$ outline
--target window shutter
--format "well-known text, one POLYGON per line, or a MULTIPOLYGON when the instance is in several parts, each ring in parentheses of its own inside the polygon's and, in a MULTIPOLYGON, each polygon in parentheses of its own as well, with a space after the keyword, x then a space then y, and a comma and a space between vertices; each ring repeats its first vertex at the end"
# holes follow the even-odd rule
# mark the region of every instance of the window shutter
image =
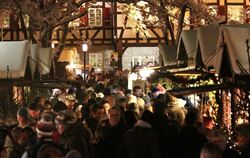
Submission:
POLYGON ((111 25, 111 19, 110 8, 104 8, 103 11, 103 18, 104 22, 103 25, 107 27, 110 27, 111 25))
MULTIPOLYGON (((80 27, 84 27, 88 26, 88 14, 86 13, 85 15, 80 18, 80 27)), ((87 10, 83 7, 80 8, 80 13, 86 12, 84 11, 87 10)))
POLYGON ((222 18, 225 22, 227 17, 226 12, 226 7, 224 6, 218 6, 218 10, 217 13, 218 17, 222 17, 222 18))

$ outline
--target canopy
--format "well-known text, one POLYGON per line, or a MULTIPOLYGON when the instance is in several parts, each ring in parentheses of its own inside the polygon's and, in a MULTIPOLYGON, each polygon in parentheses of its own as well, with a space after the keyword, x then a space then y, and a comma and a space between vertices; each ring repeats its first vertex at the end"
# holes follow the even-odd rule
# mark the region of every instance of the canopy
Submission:
POLYGON ((39 48, 38 53, 38 58, 39 70, 40 74, 45 75, 45 74, 49 74, 50 72, 52 60, 53 57, 52 50, 51 48, 39 48))
POLYGON ((30 45, 28 41, 13 41, 9 42, 0 42, 0 77, 1 79, 12 78, 10 79, 20 78, 25 76, 25 71, 26 69, 29 52, 29 47, 30 45))
POLYGON ((158 47, 159 47, 160 55, 162 56, 163 60, 163 62, 164 66, 177 65, 177 47, 175 46, 168 46, 164 44, 159 44, 158 47))
POLYGON ((219 25, 209 25, 211 26, 200 27, 198 30, 198 43, 197 47, 198 47, 197 51, 201 53, 202 62, 206 67, 213 66, 218 68, 221 62, 222 56, 223 55, 218 53, 220 47, 217 46, 219 33, 219 25))
POLYGON ((37 65, 38 53, 38 49, 39 51, 38 46, 37 44, 33 44, 31 45, 30 54, 30 59, 29 57, 30 63, 29 61, 31 70, 32 77, 34 80, 34 76, 37 65))
MULTIPOLYGON (((231 69, 231 71, 233 75, 238 74, 236 75, 245 74, 249 74, 250 72, 249 62, 250 58, 249 55, 250 55, 247 51, 247 42, 249 42, 250 34, 250 25, 245 24, 243 25, 225 25, 221 26, 220 30, 220 34, 218 45, 223 45, 224 42, 225 46, 220 48, 220 54, 225 53, 228 57, 229 62, 231 69)), ((250 43, 248 43, 248 46, 250 46, 250 43)))
POLYGON ((197 45, 197 30, 183 30, 179 41, 177 52, 177 57, 178 61, 187 60, 191 62, 188 62, 188 66, 191 67, 189 66, 193 67, 196 66, 195 60, 196 62, 197 45), (188 57, 187 58, 187 59, 184 58, 188 57))

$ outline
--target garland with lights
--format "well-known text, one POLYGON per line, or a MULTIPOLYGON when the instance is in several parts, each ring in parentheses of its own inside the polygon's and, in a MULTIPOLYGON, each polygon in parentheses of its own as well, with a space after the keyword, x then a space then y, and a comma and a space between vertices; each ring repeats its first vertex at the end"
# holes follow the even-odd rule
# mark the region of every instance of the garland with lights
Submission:
POLYGON ((159 71, 161 72, 156 72, 152 73, 150 77, 148 79, 149 82, 154 83, 154 82, 158 83, 160 78, 167 78, 169 79, 176 84, 180 84, 181 86, 179 87, 186 87, 187 85, 194 84, 202 85, 202 82, 203 84, 207 82, 203 82, 205 81, 212 80, 214 84, 218 82, 216 77, 215 74, 211 73, 204 73, 201 75, 194 78, 189 79, 188 77, 178 76, 177 76, 172 73, 168 71, 159 71))

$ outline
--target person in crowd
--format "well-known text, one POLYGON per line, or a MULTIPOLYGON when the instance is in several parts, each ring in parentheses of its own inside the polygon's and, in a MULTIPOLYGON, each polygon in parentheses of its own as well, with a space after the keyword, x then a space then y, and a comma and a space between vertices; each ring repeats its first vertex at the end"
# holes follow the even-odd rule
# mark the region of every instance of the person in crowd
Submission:
POLYGON ((6 154, 6 158, 21 158, 21 157, 28 142, 28 135, 23 128, 19 127, 14 127, 11 131, 6 137, 4 147, 4 151, 6 154))
POLYGON ((223 158, 222 156, 222 152, 218 146, 214 144, 210 143, 208 143, 204 145, 201 150, 200 157, 201 158, 223 158))
POLYGON ((203 132, 205 136, 210 137, 211 132, 214 127, 214 125, 212 117, 203 117, 203 119, 204 131, 203 132))
POLYGON ((104 107, 105 110, 104 115, 102 119, 104 120, 107 119, 109 114, 108 115, 109 108, 110 110, 110 105, 109 104, 106 100, 102 100, 99 104, 104 107))
POLYGON ((48 112, 53 111, 53 109, 52 105, 49 101, 45 101, 44 106, 44 111, 42 112, 48 112))
POLYGON ((243 123, 245 124, 241 124, 237 126, 235 130, 237 134, 237 145, 241 153, 241 158, 249 158, 250 156, 250 123, 243 123))
POLYGON ((153 113, 155 117, 155 123, 153 127, 153 128, 156 132, 159 138, 159 148, 162 156, 165 157, 172 157, 173 155, 172 150, 173 152, 173 143, 175 140, 175 139, 180 131, 180 128, 177 122, 173 120, 169 120, 166 113, 166 104, 160 100, 159 99, 155 99, 153 103, 153 113))
POLYGON ((65 103, 61 101, 58 101, 53 107, 53 111, 58 112, 65 110, 67 110, 68 109, 65 103))
POLYGON ((86 157, 91 158, 93 157, 91 155, 95 154, 95 153, 91 147, 91 144, 87 141, 84 128, 83 128, 82 124, 77 122, 76 119, 75 115, 72 111, 66 110, 58 112, 58 115, 55 120, 56 128, 58 131, 60 135, 60 144, 63 145, 63 146, 67 153, 68 152, 72 150, 75 150, 80 153, 82 157, 86 157))
POLYGON ((189 158, 199 158, 200 152, 203 145, 204 144, 207 142, 207 138, 199 132, 196 126, 197 122, 199 122, 200 114, 198 109, 190 109, 186 115, 185 120, 185 124, 181 130, 180 134, 177 137, 175 143, 175 152, 176 158, 184 158, 182 157, 189 158))
POLYGON ((60 99, 59 98, 62 93, 62 91, 61 90, 56 88, 57 89, 53 89, 52 91, 52 95, 49 100, 53 107, 59 100, 60 102, 60 99))
POLYGON ((65 151, 64 151, 63 147, 56 144, 53 138, 53 134, 55 131, 55 124, 53 120, 53 117, 48 113, 43 113, 41 116, 41 117, 37 124, 36 128, 36 132, 37 140, 36 144, 26 150, 22 156, 22 158, 26 158, 43 157, 41 156, 47 153, 44 153, 45 149, 48 153, 47 154, 48 157, 51 157, 52 155, 60 157, 61 156, 65 155, 65 151), (54 154, 53 152, 49 152, 50 151, 54 151, 54 154))
POLYGON ((109 115, 108 119, 101 121, 99 125, 98 126, 96 134, 97 134, 98 146, 98 150, 100 157, 101 158, 107 158, 105 157, 115 158, 117 155, 118 157, 118 148, 120 144, 121 138, 126 129, 125 124, 122 118, 122 113, 120 108, 116 106, 114 106, 109 109, 108 114, 109 115))
POLYGON ((40 116, 40 114, 41 112, 39 107, 38 104, 34 103, 31 103, 28 107, 28 111, 29 115, 32 120, 33 121, 37 122, 40 116))
POLYGON ((91 69, 87 77, 88 80, 92 80, 95 81, 96 79, 96 77, 95 68, 91 68, 91 69))
POLYGON ((122 158, 160 158, 161 156, 159 149, 158 142, 158 137, 157 135, 152 128, 152 126, 154 123, 154 116, 150 111, 146 110, 145 110, 142 115, 141 119, 139 120, 138 121, 134 127, 130 129, 125 132, 122 138, 120 151, 119 153, 119 157, 122 158))
POLYGON ((152 97, 153 98, 157 98, 159 94, 159 89, 156 87, 152 87, 151 91, 152 97))
POLYGON ((151 103, 151 99, 148 95, 144 95, 142 98, 144 101, 144 108, 145 110, 149 110, 149 111, 153 112, 152 106, 151 103))
POLYGON ((139 86, 134 86, 133 89, 133 95, 137 97, 143 97, 143 92, 141 87, 139 86))
POLYGON ((45 102, 45 98, 41 96, 37 96, 39 97, 36 97, 34 102, 38 107, 41 113, 42 111, 43 113, 45 102))
POLYGON ((68 110, 73 111, 74 111, 76 107, 76 103, 75 96, 70 94, 66 96, 66 105, 68 109, 68 110))
POLYGON ((116 106, 120 107, 120 108, 122 111, 123 113, 125 110, 127 102, 125 97, 123 97, 119 98, 116 102, 116 106))
POLYGON ((238 152, 236 150, 232 149, 228 146, 227 145, 226 140, 227 142, 227 139, 225 135, 225 134, 222 129, 217 128, 213 128, 210 133, 209 138, 209 142, 210 142, 218 146, 223 153, 223 158, 240 158, 240 156, 238 152))
POLYGON ((108 102, 110 106, 114 106, 115 104, 115 97, 112 95, 111 90, 110 88, 105 88, 104 91, 103 95, 104 93, 104 100, 108 101, 108 102))
POLYGON ((83 110, 83 106, 82 105, 78 105, 75 109, 75 112, 74 110, 76 118, 78 122, 83 122, 84 121, 83 118, 84 120, 82 111, 83 110))
POLYGON ((53 109, 53 108, 50 102, 49 101, 45 101, 44 108, 44 109, 43 113, 47 113, 51 115, 54 121, 54 117, 55 118, 57 114, 56 113, 53 109))
POLYGON ((90 140, 90 142, 96 142, 96 140, 95 133, 98 125, 101 120, 105 114, 105 110, 104 106, 95 104, 91 107, 90 117, 84 120, 84 127, 88 132, 90 140))
POLYGON ((22 107, 17 111, 17 115, 18 127, 24 128, 29 127, 31 127, 31 121, 29 117, 28 109, 24 107, 22 107))

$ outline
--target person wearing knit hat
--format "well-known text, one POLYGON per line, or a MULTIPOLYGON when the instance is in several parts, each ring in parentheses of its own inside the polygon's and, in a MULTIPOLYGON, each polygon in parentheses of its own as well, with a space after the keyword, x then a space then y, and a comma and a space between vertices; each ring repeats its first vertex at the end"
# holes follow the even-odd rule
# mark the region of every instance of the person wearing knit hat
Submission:
POLYGON ((40 120, 37 123, 36 130, 38 138, 41 137, 51 137, 53 134, 53 130, 54 132, 55 128, 52 118, 52 116, 50 114, 46 113, 45 113, 41 116, 40 120))
POLYGON ((55 121, 57 128, 58 131, 61 135, 64 131, 64 130, 72 124, 74 124, 77 120, 75 115, 74 112, 73 112, 69 110, 62 110, 64 111, 60 111, 57 116, 56 115, 55 121))
POLYGON ((102 92, 98 92, 100 93, 97 93, 97 98, 104 98, 104 94, 102 92))
POLYGON ((53 117, 48 113, 42 113, 42 114, 37 124, 36 128, 37 140, 35 144, 32 144, 29 149, 25 150, 22 156, 22 157, 29 158, 33 158, 37 157, 38 158, 42 157, 42 155, 49 157, 63 157, 66 153, 65 149, 60 145, 58 145, 55 141, 54 137, 55 127, 53 120, 53 117))
POLYGON ((89 143, 86 139, 86 137, 84 128, 82 124, 82 122, 77 122, 75 114, 72 111, 66 110, 58 112, 58 115, 55 120, 56 128, 59 134, 60 134, 59 143, 59 144, 63 146, 66 151, 76 150, 80 153, 82 157, 90 157, 87 144, 89 143))
POLYGON ((27 108, 23 107, 21 107, 17 112, 17 116, 18 126, 22 128, 29 127, 31 122, 30 121, 28 112, 27 108))

